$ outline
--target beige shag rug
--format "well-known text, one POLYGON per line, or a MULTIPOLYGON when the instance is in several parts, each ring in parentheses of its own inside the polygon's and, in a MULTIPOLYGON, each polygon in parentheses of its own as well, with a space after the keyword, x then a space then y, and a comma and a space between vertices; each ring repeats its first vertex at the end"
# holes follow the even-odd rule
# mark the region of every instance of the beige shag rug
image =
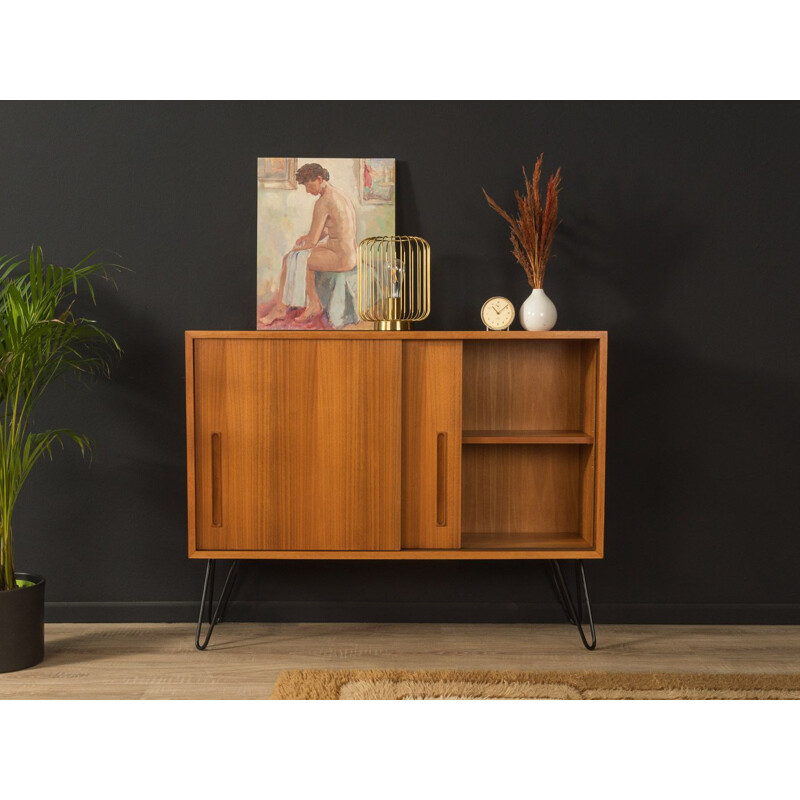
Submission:
POLYGON ((800 699, 800 674, 672 674, 596 672, 523 672, 436 670, 430 671, 377 670, 289 670, 281 673, 270 698, 278 700, 402 700, 425 699, 548 699, 593 700, 648 699, 672 700, 677 699, 769 699, 773 700, 800 699))

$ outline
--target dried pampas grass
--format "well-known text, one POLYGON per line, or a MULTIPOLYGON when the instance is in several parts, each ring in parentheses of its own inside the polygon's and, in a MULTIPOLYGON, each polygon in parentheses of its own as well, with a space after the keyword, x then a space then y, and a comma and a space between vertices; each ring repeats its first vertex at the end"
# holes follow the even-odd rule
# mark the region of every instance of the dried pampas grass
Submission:
POLYGON ((532 179, 528 179, 524 166, 522 167, 525 189, 525 194, 515 191, 518 217, 514 218, 504 210, 482 189, 488 203, 510 226, 510 235, 513 254, 524 269, 529 283, 533 289, 542 289, 547 262, 550 257, 553 240, 558 221, 558 197, 561 187, 561 167, 548 180, 544 208, 542 204, 540 190, 541 173, 543 158, 542 153, 535 163, 532 179))

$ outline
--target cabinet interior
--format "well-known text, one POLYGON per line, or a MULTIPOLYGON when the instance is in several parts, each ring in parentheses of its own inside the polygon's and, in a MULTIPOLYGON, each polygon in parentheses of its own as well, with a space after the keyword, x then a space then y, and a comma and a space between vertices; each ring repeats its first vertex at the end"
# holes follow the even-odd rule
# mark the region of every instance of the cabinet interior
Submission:
POLYGON ((462 549, 564 549, 592 547, 594 539, 594 498, 597 377, 597 341, 590 340, 538 341, 513 341, 463 342, 462 381, 462 549))

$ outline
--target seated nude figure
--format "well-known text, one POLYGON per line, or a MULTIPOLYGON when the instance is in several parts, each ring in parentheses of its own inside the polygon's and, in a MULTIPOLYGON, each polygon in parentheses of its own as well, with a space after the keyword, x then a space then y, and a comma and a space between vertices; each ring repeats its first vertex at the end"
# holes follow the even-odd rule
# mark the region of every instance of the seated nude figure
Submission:
MULTIPOLYGON (((355 209, 350 199, 329 182, 329 172, 319 164, 311 163, 302 166, 296 173, 296 180, 305 187, 306 192, 317 197, 308 234, 297 239, 292 251, 311 250, 307 264, 306 285, 307 304, 303 313, 297 317, 297 322, 304 322, 324 311, 316 287, 316 272, 346 272, 355 268, 357 260, 356 221, 355 209)), ((268 325, 287 316, 289 309, 283 301, 283 296, 286 277, 286 255, 283 259, 281 277, 275 305, 268 314, 260 319, 261 324, 268 325)))

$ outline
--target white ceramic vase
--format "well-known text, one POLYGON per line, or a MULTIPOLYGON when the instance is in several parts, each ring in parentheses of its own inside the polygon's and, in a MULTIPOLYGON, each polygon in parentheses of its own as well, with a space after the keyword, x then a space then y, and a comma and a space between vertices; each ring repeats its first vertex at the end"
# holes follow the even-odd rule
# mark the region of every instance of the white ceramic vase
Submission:
POLYGON ((555 306, 543 289, 533 289, 530 295, 523 303, 520 310, 520 322, 523 328, 529 331, 545 331, 553 328, 557 320, 557 311, 555 306))

